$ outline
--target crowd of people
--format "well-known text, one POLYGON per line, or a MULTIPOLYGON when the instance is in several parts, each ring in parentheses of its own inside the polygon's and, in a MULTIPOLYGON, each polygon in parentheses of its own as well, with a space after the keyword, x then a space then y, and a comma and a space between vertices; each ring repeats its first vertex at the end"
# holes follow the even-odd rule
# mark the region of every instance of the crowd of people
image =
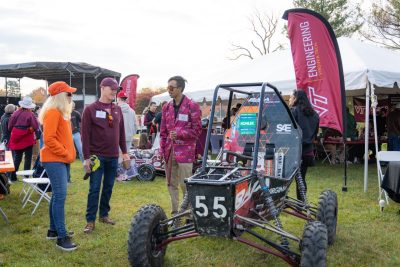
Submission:
MULTIPOLYGON (((68 252, 78 248, 71 238, 74 233, 67 230, 64 209, 70 177, 70 164, 76 160, 77 151, 85 173, 90 174, 86 213, 86 224, 83 229, 84 233, 89 234, 95 230, 97 215, 99 222, 111 225, 116 223, 110 216, 110 202, 118 166, 121 162, 130 161, 128 152, 132 145, 132 138, 138 131, 135 112, 127 103, 128 97, 114 78, 107 77, 100 82, 100 96, 97 101, 85 107, 82 116, 76 109, 71 97, 78 90, 61 81, 51 84, 48 89, 49 95, 42 107, 37 107, 30 97, 24 97, 19 103, 19 107, 10 104, 5 107, 5 112, 1 119, 2 141, 12 153, 16 172, 24 157, 24 169, 31 169, 33 154, 41 162, 51 182, 52 192, 49 208, 49 228, 47 234, 47 239, 57 239, 56 246, 68 252), (101 165, 96 170, 92 170, 92 158, 94 154, 101 165)), ((162 110, 157 113, 157 104, 152 101, 143 114, 146 131, 141 133, 138 148, 149 149, 156 138, 159 138, 160 152, 165 162, 166 181, 171 203, 171 216, 178 213, 180 195, 185 193, 186 189, 184 179, 191 176, 195 160, 203 155, 207 125, 202 124, 200 105, 184 95, 186 80, 181 76, 174 76, 169 79, 167 88, 171 100, 162 104, 162 110)), ((319 117, 312 107, 305 92, 301 90, 295 90, 289 100, 289 104, 293 116, 302 130, 302 147, 301 180, 307 190, 306 181, 307 168, 314 165, 314 142, 319 132, 319 117)), ((387 130, 390 149, 400 150, 400 103, 395 110, 389 113, 386 124, 379 120, 380 134, 387 130)), ((347 119, 348 125, 347 138, 357 138, 356 122, 347 108, 347 119)), ((240 107, 239 103, 228 112, 222 124, 223 129, 228 129, 240 107)), ((11 183, 17 181, 16 173, 9 173, 11 183)), ((297 197, 302 198, 298 184, 297 197)))
MULTIPOLYGON (((37 108, 31 97, 24 97, 19 103, 19 108, 11 104, 5 106, 5 114, 1 117, 2 141, 12 153, 16 172, 8 173, 11 184, 17 181, 16 173, 24 155, 24 169, 31 169, 33 150, 41 151, 37 157, 45 169, 52 187, 52 194, 49 206, 49 226, 46 239, 57 239, 56 246, 65 251, 74 251, 78 246, 71 240, 74 233, 67 230, 64 210, 70 176, 70 164, 75 161, 77 151, 85 173, 89 174, 89 190, 87 200, 85 234, 94 232, 97 213, 99 222, 114 225, 115 221, 110 218, 110 201, 119 163, 130 160, 128 152, 132 145, 132 139, 138 129, 135 112, 127 103, 128 98, 114 78, 107 77, 100 82, 100 99, 84 108, 82 116, 76 109, 71 96, 78 90, 61 81, 51 84, 48 89, 49 96, 41 108, 37 108), (101 166, 93 172, 91 158, 94 154, 99 161, 101 166)), ((160 143, 161 153, 166 163, 167 183, 171 199, 172 213, 177 213, 179 198, 179 187, 185 194, 185 187, 183 179, 191 175, 196 149, 196 142, 201 133, 201 113, 199 105, 182 94, 186 81, 182 76, 173 76, 168 81, 168 91, 172 100, 164 105, 160 113, 156 113, 157 104, 151 103, 145 117, 146 132, 141 134, 139 147, 149 148, 156 135, 160 133, 160 143)))
MULTIPOLYGON (((388 110, 384 107, 378 109, 376 116, 376 129, 378 144, 378 150, 382 150, 382 144, 387 142, 387 151, 400 151, 400 103, 397 103, 393 108, 388 110)), ((354 115, 350 113, 349 107, 346 107, 346 120, 347 124, 346 131, 346 139, 351 145, 347 151, 347 160, 349 164, 363 162, 365 151, 364 143, 365 137, 365 127, 359 127, 363 125, 357 123, 354 115)), ((324 128, 320 134, 320 137, 326 142, 324 146, 330 157, 331 164, 343 163, 345 159, 345 153, 341 135, 338 131, 328 128, 324 128), (328 142, 333 140, 338 142, 328 142)), ((368 137, 369 141, 367 159, 370 162, 375 162, 376 160, 374 122, 371 114, 368 123, 368 137)))

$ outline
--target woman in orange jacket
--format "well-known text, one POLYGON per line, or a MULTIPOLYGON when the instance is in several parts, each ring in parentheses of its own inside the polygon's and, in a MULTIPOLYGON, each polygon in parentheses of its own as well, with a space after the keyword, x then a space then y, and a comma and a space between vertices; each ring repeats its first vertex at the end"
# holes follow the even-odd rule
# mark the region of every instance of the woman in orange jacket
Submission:
POLYGON ((64 209, 67 192, 67 181, 70 174, 70 165, 75 159, 76 153, 72 136, 71 125, 70 121, 72 109, 72 93, 76 92, 76 88, 73 88, 64 82, 55 82, 49 86, 48 91, 50 95, 44 104, 39 115, 39 121, 43 126, 43 131, 44 145, 40 153, 41 160, 50 180, 52 188, 52 195, 49 207, 50 226, 47 235, 47 239, 57 239, 57 247, 65 251, 73 251, 78 247, 70 240, 74 232, 67 233, 65 225, 65 213, 64 209))

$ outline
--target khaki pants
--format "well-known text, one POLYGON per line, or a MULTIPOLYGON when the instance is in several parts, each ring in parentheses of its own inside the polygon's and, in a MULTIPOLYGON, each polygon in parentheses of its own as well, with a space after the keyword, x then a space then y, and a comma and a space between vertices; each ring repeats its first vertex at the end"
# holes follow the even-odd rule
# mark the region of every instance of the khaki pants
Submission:
POLYGON ((166 167, 166 171, 167 181, 170 180, 170 185, 169 183, 168 188, 171 200, 172 210, 171 214, 173 215, 177 213, 179 208, 179 187, 180 187, 184 196, 186 190, 186 186, 183 179, 190 177, 192 174, 192 169, 193 163, 180 163, 176 162, 175 157, 172 152, 169 161, 166 167))

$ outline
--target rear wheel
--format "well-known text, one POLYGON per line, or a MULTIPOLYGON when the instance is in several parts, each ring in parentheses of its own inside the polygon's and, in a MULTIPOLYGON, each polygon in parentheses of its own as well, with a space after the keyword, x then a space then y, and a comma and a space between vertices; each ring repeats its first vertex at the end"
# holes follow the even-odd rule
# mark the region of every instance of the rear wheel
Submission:
POLYGON ((147 164, 143 164, 138 167, 138 179, 141 181, 152 181, 154 180, 156 176, 156 172, 154 167, 151 165, 147 164))
POLYGON ((334 243, 336 235, 337 220, 338 208, 338 204, 337 197, 336 193, 330 190, 327 190, 322 192, 319 198, 317 212, 317 217, 316 215, 317 220, 325 224, 327 228, 328 234, 328 244, 331 245, 334 243))
POLYGON ((300 244, 301 258, 301 262, 300 266, 305 267, 326 267, 327 249, 328 245, 327 238, 327 230, 326 226, 322 223, 318 221, 311 221, 306 224, 304 229, 303 236, 302 240, 300 244))
POLYGON ((166 252, 166 245, 161 249, 157 246, 161 244, 160 234, 167 232, 167 226, 161 226, 159 223, 167 218, 162 208, 156 205, 148 205, 143 207, 137 212, 132 221, 128 237, 128 258, 131 266, 163 266, 163 259, 166 252))

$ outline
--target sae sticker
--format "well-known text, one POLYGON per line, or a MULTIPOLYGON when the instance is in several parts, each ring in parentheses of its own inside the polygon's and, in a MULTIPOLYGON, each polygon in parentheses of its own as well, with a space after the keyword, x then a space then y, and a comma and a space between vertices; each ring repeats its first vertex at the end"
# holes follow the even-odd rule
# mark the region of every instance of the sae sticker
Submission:
POLYGON ((254 134, 256 133, 257 121, 257 113, 241 113, 239 117, 238 130, 240 134, 254 134))

